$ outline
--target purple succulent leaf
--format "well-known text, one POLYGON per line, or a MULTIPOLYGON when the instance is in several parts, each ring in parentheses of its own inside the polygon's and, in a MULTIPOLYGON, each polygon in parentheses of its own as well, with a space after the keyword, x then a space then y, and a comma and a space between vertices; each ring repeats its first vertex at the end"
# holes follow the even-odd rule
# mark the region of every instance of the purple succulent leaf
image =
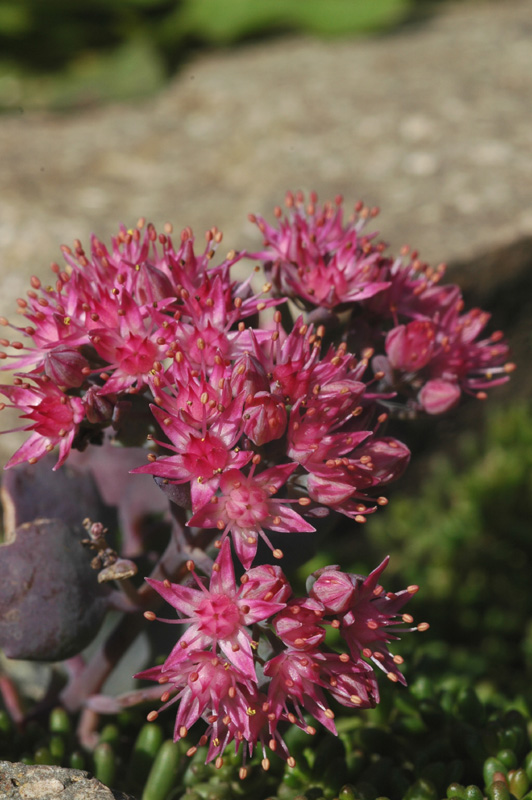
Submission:
POLYGON ((81 652, 98 633, 107 609, 109 589, 97 581, 97 571, 90 567, 91 553, 81 544, 82 534, 58 519, 41 519, 19 525, 12 533, 8 542, 0 545, 0 646, 8 658, 48 661, 64 660, 81 652))
POLYGON ((2 500, 4 519, 4 535, 8 541, 15 528, 39 518, 57 518, 62 520, 65 525, 73 527, 81 533, 83 520, 88 517, 106 524, 110 523, 110 511, 103 503, 95 481, 85 469, 71 466, 70 462, 57 471, 51 471, 56 459, 52 456, 46 456, 34 465, 25 463, 6 471, 2 483, 2 500))

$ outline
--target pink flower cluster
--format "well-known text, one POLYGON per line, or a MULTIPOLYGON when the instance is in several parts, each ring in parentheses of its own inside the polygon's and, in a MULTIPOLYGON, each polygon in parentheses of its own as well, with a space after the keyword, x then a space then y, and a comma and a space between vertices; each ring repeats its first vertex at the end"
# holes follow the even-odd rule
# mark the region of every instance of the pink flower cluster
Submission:
POLYGON ((370 353, 353 356, 344 344, 321 348, 325 330, 298 318, 287 332, 281 323, 280 300, 267 296, 271 284, 254 294, 249 281, 232 281, 230 267, 243 257, 232 252, 219 266, 212 266, 215 245, 222 239, 216 230, 208 232, 205 252, 196 257, 191 232, 186 229, 176 250, 169 232, 159 235, 150 224, 144 231, 142 225, 133 231, 122 230, 109 249, 94 237, 89 256, 77 242, 74 250, 65 247, 66 271, 53 264, 56 286, 43 286, 37 278, 20 306, 26 325, 14 328, 23 340, 9 341, 14 355, 3 354, 17 371, 13 386, 0 386, 11 405, 23 411, 31 435, 6 465, 36 461, 59 444, 59 468, 72 448, 100 441, 105 428, 112 428, 116 440, 129 443, 137 426, 140 438, 152 440, 149 463, 134 470, 183 487, 184 504, 192 511, 189 526, 218 529, 222 540, 230 533, 239 559, 247 569, 253 562, 259 537, 270 543, 265 531, 302 532, 315 530, 310 520, 334 510, 360 522, 386 500, 379 494, 382 487, 401 474, 409 461, 409 450, 395 438, 377 433, 386 416, 378 405, 380 395, 370 391, 363 380, 370 353), (128 410, 134 400, 135 425, 128 410), (257 314, 267 311, 262 326, 257 314))
POLYGON ((4 318, 0 324, 12 328, 21 339, 1 340, 1 345, 14 349, 14 354, 0 353, 0 357, 9 360, 8 368, 18 370, 13 386, 0 387, 13 406, 24 411, 29 423, 21 429, 32 431, 31 437, 8 462, 9 467, 24 461, 34 462, 60 444, 59 466, 63 463, 71 447, 98 440, 104 427, 112 426, 120 439, 124 400, 134 395, 150 397, 150 383, 169 361, 177 360, 185 347, 191 372, 210 368, 216 359, 241 355, 252 342, 243 320, 278 301, 271 299, 260 300, 251 290, 248 282, 231 282, 228 269, 240 257, 233 253, 219 266, 211 269, 211 261, 222 236, 215 228, 207 233, 207 244, 202 256, 195 256, 191 230, 183 230, 179 247, 174 248, 170 231, 158 235, 153 226, 140 221, 136 230, 121 229, 110 250, 94 236, 88 256, 78 240, 73 250, 63 246, 66 270, 53 263, 55 285, 43 286, 35 276, 27 299, 17 301, 26 323, 22 326, 12 325, 4 318), (63 407, 62 415, 51 413, 59 404, 63 407))
POLYGON ((486 389, 507 380, 513 366, 505 362, 509 351, 499 332, 480 339, 490 316, 477 309, 465 312, 459 288, 440 284, 443 268, 431 269, 410 252, 393 259, 363 226, 375 213, 358 204, 351 220, 344 221, 341 198, 320 206, 314 194, 306 207, 300 194, 287 197, 288 217, 277 208, 278 229, 253 216, 264 237, 264 249, 252 256, 264 266, 267 281, 258 292, 251 279, 235 280, 230 270, 248 254, 231 251, 218 266, 213 260, 222 235, 212 228, 202 254, 195 254, 193 233, 187 227, 174 245, 170 225, 160 234, 142 219, 134 230, 121 229, 109 248, 94 236, 88 253, 78 241, 62 250, 66 266, 52 265, 53 285, 34 278, 26 298, 18 301, 22 325, 0 322, 15 338, 0 340, 0 356, 15 373, 14 383, 0 386, 7 405, 19 410, 29 437, 6 464, 34 463, 58 446, 60 468, 72 450, 111 438, 119 445, 147 445, 147 462, 132 471, 151 475, 182 512, 189 528, 210 530, 219 552, 208 585, 191 570, 195 584, 180 586, 169 581, 148 581, 179 613, 178 623, 188 626, 164 664, 139 674, 166 685, 163 704, 178 703, 175 737, 180 739, 200 717, 207 723, 208 758, 218 760, 228 743, 255 745, 274 751, 291 760, 279 726, 286 720, 312 733, 304 713, 334 731, 332 700, 359 709, 378 703, 378 689, 370 661, 395 681, 404 682, 399 659, 387 650, 399 623, 413 620, 399 611, 418 587, 387 594, 377 582, 386 561, 365 579, 330 566, 316 574, 308 596, 297 599, 279 567, 253 564, 261 538, 279 559, 284 554, 270 542, 268 532, 312 532, 316 521, 334 511, 358 523, 386 502, 382 488, 402 474, 410 458, 408 447, 382 430, 395 406, 404 403, 413 412, 442 413, 458 402, 463 391, 483 398, 486 389), (327 626, 337 630, 340 643, 336 651, 324 645, 327 626), (232 551, 245 569, 239 588, 235 585, 232 551), (301 313, 292 319, 294 304, 301 313))
MULTIPOLYGON (((164 686, 162 710, 178 703, 174 734, 175 741, 185 737, 195 722, 202 718, 208 726, 199 743, 208 746, 207 762, 213 760, 221 767, 223 750, 234 741, 237 752, 242 743, 244 760, 260 745, 264 769, 269 767, 268 749, 294 764, 282 734, 282 723, 288 721, 310 734, 316 732, 303 715, 308 715, 336 734, 331 699, 348 708, 370 708, 379 702, 379 690, 370 661, 384 671, 391 681, 405 683, 399 668, 403 658, 392 655, 387 647, 406 622, 409 630, 426 630, 426 623, 411 628, 412 616, 399 612, 419 587, 413 585, 398 593, 386 593, 378 581, 388 558, 366 578, 342 572, 336 567, 328 567, 316 573, 308 597, 294 598, 288 581, 278 566, 264 565, 245 570, 237 587, 229 543, 226 539, 215 562, 208 587, 195 573, 192 561, 188 566, 194 578, 194 585, 179 585, 166 581, 149 581, 152 586, 177 611, 178 619, 161 621, 187 625, 164 664, 141 672, 135 677, 157 681, 164 686), (324 644, 327 625, 338 631, 341 651, 328 649, 324 644)), ((149 620, 158 619, 152 611, 144 613, 149 620)), ((151 711, 147 718, 156 719, 159 712, 151 711)), ((195 745, 188 750, 190 756, 197 750, 195 745)))
POLYGON ((287 194, 288 216, 284 217, 279 206, 274 211, 280 227, 271 226, 261 217, 250 215, 264 236, 264 248, 254 256, 265 262, 265 270, 278 294, 289 297, 307 311, 312 319, 351 310, 347 341, 356 341, 358 349, 373 348, 377 353, 372 364, 375 373, 380 374, 382 390, 391 390, 413 410, 422 410, 430 414, 441 414, 457 404, 463 391, 484 400, 486 389, 505 382, 515 365, 507 362, 508 349, 499 330, 487 338, 479 339, 489 320, 489 315, 477 308, 463 314, 464 304, 459 287, 440 284, 446 267, 431 268, 407 248, 395 259, 385 254, 385 245, 374 241, 376 234, 362 234, 367 220, 376 216, 378 209, 367 209, 359 202, 351 219, 344 223, 341 196, 333 203, 318 204, 316 194, 312 193, 306 206, 303 194, 287 194))
POLYGON ((282 328, 280 311, 274 311, 272 329, 242 329, 241 338, 246 335, 246 351, 222 358, 219 352, 203 367, 190 362, 188 354, 179 348, 166 369, 159 370, 149 381, 154 396, 153 415, 166 439, 156 439, 157 446, 170 450, 171 455, 149 456, 151 462, 133 471, 150 474, 174 484, 185 484, 190 491, 191 526, 218 529, 222 540, 230 533, 239 559, 247 569, 255 557, 259 536, 269 544, 265 529, 282 532, 309 532, 315 529, 299 512, 319 516, 333 509, 360 522, 384 500, 370 498, 370 494, 402 473, 409 460, 409 450, 394 438, 376 435, 380 422, 375 420, 375 398, 360 379, 367 366, 367 359, 357 360, 342 347, 329 349, 322 359, 320 349, 321 337, 299 318, 288 335, 282 328))

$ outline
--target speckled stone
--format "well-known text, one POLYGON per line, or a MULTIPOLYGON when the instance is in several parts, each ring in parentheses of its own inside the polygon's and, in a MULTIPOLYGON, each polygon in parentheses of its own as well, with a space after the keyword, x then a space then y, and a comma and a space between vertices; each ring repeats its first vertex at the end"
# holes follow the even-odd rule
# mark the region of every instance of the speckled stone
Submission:
POLYGON ((86 772, 82 771, 51 766, 29 766, 19 763, 0 761, 0 800, 135 800, 128 795, 111 790, 86 772))

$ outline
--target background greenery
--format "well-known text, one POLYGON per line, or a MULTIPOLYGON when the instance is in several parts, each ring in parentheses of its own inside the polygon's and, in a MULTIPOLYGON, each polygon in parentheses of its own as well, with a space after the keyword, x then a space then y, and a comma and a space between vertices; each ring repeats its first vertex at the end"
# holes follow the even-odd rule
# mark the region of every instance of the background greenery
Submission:
POLYGON ((195 49, 202 47, 225 47, 267 36, 296 32, 328 37, 389 31, 399 24, 418 19, 437 5, 436 0, 75 0, 0 0, 0 110, 34 107, 72 108, 112 99, 123 100, 149 94, 158 89, 195 49))

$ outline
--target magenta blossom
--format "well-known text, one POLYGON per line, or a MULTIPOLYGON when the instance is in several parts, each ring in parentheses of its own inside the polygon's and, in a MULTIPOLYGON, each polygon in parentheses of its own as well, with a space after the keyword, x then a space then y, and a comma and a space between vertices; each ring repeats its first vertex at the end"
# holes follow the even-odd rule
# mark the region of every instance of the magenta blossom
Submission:
POLYGON ((258 474, 253 471, 247 476, 237 469, 229 469, 220 476, 219 493, 215 495, 193 515, 188 524, 206 528, 216 527, 223 532, 222 541, 230 533, 239 559, 245 568, 249 568, 256 554, 259 536, 271 547, 269 540, 263 528, 281 532, 310 532, 316 530, 289 506, 290 500, 276 499, 275 495, 293 472, 297 465, 292 463, 269 468, 258 474))
MULTIPOLYGON (((214 759, 220 767, 223 750, 233 741, 237 751, 242 743, 244 760, 258 744, 263 748, 263 768, 269 768, 266 747, 286 760, 291 767, 296 763, 281 735, 281 722, 293 723, 311 736, 316 731, 305 716, 310 714, 331 732, 336 733, 330 698, 349 708, 371 708, 380 700, 374 669, 364 658, 381 667, 392 681, 405 681, 398 669, 402 659, 389 653, 386 645, 394 638, 397 622, 413 622, 407 614, 397 620, 397 611, 418 587, 410 587, 404 592, 386 594, 377 581, 388 560, 366 577, 343 573, 334 565, 317 571, 309 596, 291 599, 291 588, 279 566, 260 565, 244 572, 239 589, 235 585, 229 542, 224 540, 208 588, 193 572, 197 588, 150 580, 150 584, 176 609, 181 618, 175 621, 189 626, 162 666, 143 671, 137 677, 154 680, 165 686, 162 710, 179 701, 174 736, 175 741, 187 735, 189 728, 201 717, 208 726, 198 744, 208 746, 207 761, 214 759), (325 647, 326 625, 338 629, 350 652, 333 652, 325 647), (250 625, 257 640, 251 642, 250 625)), ((159 712, 151 711, 147 719, 155 719, 159 712)), ((154 612, 146 612, 147 619, 156 619, 154 612)), ((194 746, 188 750, 190 756, 198 749, 194 746)))
POLYGON ((314 732, 303 716, 304 712, 311 715, 332 733, 336 733, 333 713, 324 690, 329 691, 341 705, 353 708, 373 708, 379 700, 379 692, 373 671, 370 666, 359 659, 351 660, 347 654, 339 654, 312 649, 305 651, 288 648, 284 652, 267 662, 264 668, 264 674, 271 679, 268 688, 268 710, 272 718, 272 723, 275 727, 278 720, 286 719, 309 733, 314 732))
POLYGON ((482 399, 486 396, 485 389, 506 382, 515 365, 507 362, 508 346, 499 340, 503 337, 498 331, 487 339, 477 340, 489 319, 489 315, 477 309, 460 315, 463 301, 459 300, 442 315, 436 314, 433 320, 417 320, 395 327, 388 333, 385 343, 386 356, 376 356, 373 361, 373 369, 381 371, 386 383, 391 387, 411 395, 410 403, 431 414, 442 414, 457 404, 463 391, 482 399))
MULTIPOLYGON (((136 678, 156 681, 164 686, 162 711, 179 702, 177 711, 173 739, 177 741, 187 736, 191 727, 202 717, 208 722, 207 732, 201 737, 201 744, 210 742, 206 762, 219 756, 231 741, 236 740, 238 746, 244 739, 252 750, 262 732, 252 725, 252 718, 258 712, 264 717, 257 689, 252 682, 247 679, 224 658, 205 651, 195 651, 179 664, 166 664, 137 673, 136 678)), ((148 716, 150 720, 156 719, 159 712, 153 711, 148 716)), ((197 748, 193 746, 187 754, 192 755, 197 748)))
POLYGON ((286 603, 292 594, 292 589, 279 565, 263 564, 247 570, 240 579, 242 584, 241 597, 245 598, 249 597, 282 603, 286 603))
POLYGON ((316 306, 331 310, 371 297, 387 288, 391 284, 379 280, 379 264, 382 249, 369 243, 374 236, 364 236, 361 232, 370 212, 360 206, 356 208, 353 220, 345 224, 343 220, 342 198, 338 197, 334 205, 328 201, 322 206, 317 203, 317 195, 313 192, 306 207, 301 192, 294 196, 288 192, 286 202, 290 215, 281 220, 282 210, 276 207, 275 214, 279 221, 279 229, 272 227, 261 217, 250 214, 250 220, 257 224, 264 237, 264 249, 251 257, 265 261, 265 273, 271 276, 278 291, 309 307, 316 306))
POLYGON ((251 637, 247 626, 265 619, 284 608, 285 604, 252 597, 248 592, 242 597, 243 587, 236 588, 229 541, 224 541, 214 566, 208 590, 197 577, 198 589, 147 578, 149 584, 183 616, 177 622, 188 624, 188 628, 171 652, 165 664, 168 669, 174 670, 194 652, 200 650, 211 650, 214 656, 220 650, 234 667, 247 679, 256 681, 251 637))
POLYGON ((151 411, 172 443, 157 442, 166 448, 175 451, 173 455, 152 460, 149 464, 133 469, 132 473, 148 473, 166 479, 170 482, 178 484, 191 482, 192 509, 196 511, 209 501, 218 488, 222 473, 230 468, 240 468, 249 462, 254 454, 235 448, 241 434, 241 419, 243 398, 237 398, 218 414, 208 429, 205 421, 200 432, 183 419, 182 415, 173 416, 153 405, 151 411))
MULTIPOLYGON (((398 615, 399 611, 418 590, 418 586, 410 586, 405 590, 395 593, 386 593, 377 581, 389 562, 389 556, 367 577, 340 573, 335 567, 321 570, 309 594, 323 605, 326 612, 335 614, 340 624, 339 629, 342 637, 348 645, 352 658, 356 660, 362 656, 370 660, 386 673, 391 681, 407 684, 398 667, 402 662, 401 656, 392 656, 388 648, 390 642, 399 638, 396 634, 406 629, 398 627, 403 623, 411 624, 413 620, 410 615, 398 615), (339 600, 338 593, 339 587, 348 582, 352 584, 353 591, 346 591, 346 602, 342 604, 339 600)), ((427 630, 428 624, 422 623, 416 627, 405 630, 427 630)))
POLYGON ((25 462, 34 463, 59 445, 59 460, 53 469, 58 469, 65 461, 71 449, 74 438, 85 413, 82 401, 78 398, 66 395, 46 377, 33 379, 36 386, 17 380, 14 386, 0 385, 0 392, 10 400, 12 407, 25 412, 21 417, 29 420, 28 424, 14 430, 31 431, 31 436, 16 452, 7 463, 6 468, 25 462))

